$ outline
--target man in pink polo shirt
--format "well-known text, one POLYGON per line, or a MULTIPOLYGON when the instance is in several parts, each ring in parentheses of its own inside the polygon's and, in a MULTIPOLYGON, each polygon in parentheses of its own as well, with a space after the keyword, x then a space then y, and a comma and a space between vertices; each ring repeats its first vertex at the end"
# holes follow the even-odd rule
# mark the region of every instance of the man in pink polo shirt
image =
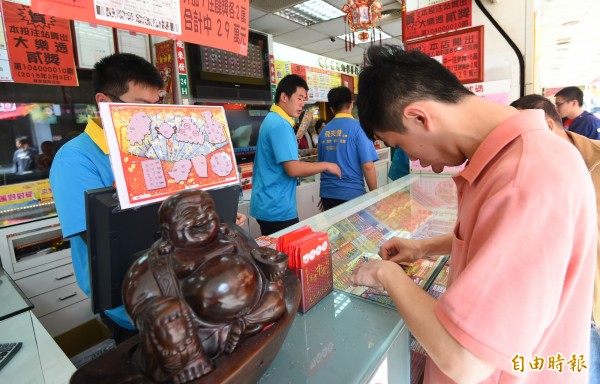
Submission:
POLYGON ((374 47, 368 50, 368 65, 360 75, 357 105, 361 125, 369 135, 374 133, 389 145, 402 148, 411 158, 439 173, 447 166, 457 166, 469 160, 464 170, 453 177, 458 189, 459 206, 457 222, 453 233, 429 239, 418 240, 392 239, 382 245, 380 251, 383 261, 371 261, 354 271, 354 284, 386 288, 412 333, 429 354, 424 383, 480 382, 487 383, 587 383, 586 357, 589 352, 589 329, 596 250, 597 228, 594 189, 581 156, 574 148, 548 131, 542 110, 519 111, 511 107, 487 101, 470 93, 452 73, 435 60, 419 52, 406 52, 396 46, 374 47), (396 263, 440 254, 450 254, 450 276, 447 292, 437 301, 415 284, 396 263))

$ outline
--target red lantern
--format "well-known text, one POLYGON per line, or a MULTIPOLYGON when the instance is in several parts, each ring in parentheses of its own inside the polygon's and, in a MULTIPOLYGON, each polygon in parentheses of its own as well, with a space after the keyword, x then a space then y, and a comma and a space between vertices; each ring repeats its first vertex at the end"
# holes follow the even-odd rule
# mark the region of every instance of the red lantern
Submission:
POLYGON ((377 23, 381 18, 381 13, 382 5, 379 1, 369 0, 348 0, 348 3, 343 5, 342 10, 345 13, 344 20, 350 30, 350 41, 347 41, 345 36, 345 47, 346 51, 351 50, 354 45, 355 47, 354 34, 355 32, 360 31, 357 36, 359 40, 363 42, 371 39, 372 43, 375 38, 374 33, 377 23))

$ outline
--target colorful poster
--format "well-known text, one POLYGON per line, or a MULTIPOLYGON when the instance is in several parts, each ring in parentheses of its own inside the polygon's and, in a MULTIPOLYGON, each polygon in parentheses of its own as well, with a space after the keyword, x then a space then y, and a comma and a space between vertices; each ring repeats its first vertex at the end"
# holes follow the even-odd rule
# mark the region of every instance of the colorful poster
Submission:
POLYGON ((121 208, 129 208, 163 200, 174 193, 187 189, 211 189, 237 184, 238 178, 234 153, 223 108, 215 106, 191 106, 99 103, 100 112, 108 142, 111 161, 121 208))
POLYGON ((455 0, 453 1, 448 1, 403 13, 403 23, 404 35, 405 40, 411 40, 421 38, 432 35, 436 35, 459 29, 468 27, 472 25, 472 0, 455 0))
POLYGON ((246 56, 248 49, 249 21, 249 0, 208 1, 146 0, 31 0, 33 11, 66 18, 111 26, 117 28, 156 35, 226 50, 246 56))
POLYGON ((484 69, 483 60, 484 31, 482 26, 470 28, 407 43, 407 50, 411 50, 416 49, 432 57, 439 58, 442 64, 455 74, 462 83, 482 82, 484 69))
POLYGON ((3 1, 4 17, 12 77, 15 82, 46 85, 78 86, 69 20, 32 12, 29 6, 3 1))
POLYGON ((156 61, 155 65, 160 73, 165 85, 164 89, 160 96, 162 104, 175 104, 175 90, 174 86, 175 64, 174 56, 175 50, 175 44, 174 40, 169 40, 154 44, 154 46, 156 57, 156 61))
POLYGON ((279 60, 274 60, 275 74, 275 84, 279 83, 280 80, 287 75, 292 73, 291 64, 290 62, 286 62, 279 60))

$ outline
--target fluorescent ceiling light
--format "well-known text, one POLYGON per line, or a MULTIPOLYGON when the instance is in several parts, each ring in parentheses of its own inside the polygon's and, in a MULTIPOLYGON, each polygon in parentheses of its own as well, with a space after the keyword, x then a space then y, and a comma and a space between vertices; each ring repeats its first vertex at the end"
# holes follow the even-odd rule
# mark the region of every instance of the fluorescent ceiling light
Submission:
POLYGON ((341 10, 321 0, 310 0, 307 1, 274 13, 274 14, 295 22, 305 26, 307 26, 339 17, 343 16, 344 14, 341 10))
MULTIPOLYGON (((370 34, 373 33, 373 29, 363 30, 354 32, 354 40, 356 44, 366 43, 371 41, 370 34), (365 31, 369 33, 369 37, 366 41, 361 41, 358 37, 359 33, 365 32, 365 31)), ((375 40, 377 43, 380 39, 382 40, 387 39, 393 37, 378 28, 374 28, 375 36, 375 40)), ((351 41, 351 35, 352 34, 348 33, 337 36, 337 38, 344 40, 345 37, 347 41, 351 41)))

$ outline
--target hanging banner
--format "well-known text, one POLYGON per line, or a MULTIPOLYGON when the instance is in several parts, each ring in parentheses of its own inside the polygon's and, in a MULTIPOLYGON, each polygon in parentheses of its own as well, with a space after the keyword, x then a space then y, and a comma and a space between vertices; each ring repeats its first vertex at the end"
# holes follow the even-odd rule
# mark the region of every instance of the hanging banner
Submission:
POLYGON ((76 73, 71 32, 68 20, 32 12, 28 6, 5 1, 3 4, 8 50, 12 75, 15 82, 45 85, 77 86, 78 82, 76 73))
POLYGON ((428 38, 407 43, 407 50, 411 50, 415 49, 437 59, 445 66, 457 76, 462 83, 483 82, 483 48, 484 42, 483 25, 471 28, 428 38))
POLYGON ((159 71, 165 85, 164 89, 160 96, 160 100, 162 104, 175 104, 174 81, 174 60, 175 44, 174 40, 168 40, 154 44, 154 46, 156 57, 156 62, 155 66, 159 71))
POLYGON ((188 0, 182 1, 174 0, 31 0, 32 9, 37 12, 93 23, 165 37, 225 50, 246 56, 248 49, 249 19, 249 0, 208 1, 188 0))
POLYGON ((407 12, 403 13, 403 21, 404 37, 405 41, 448 32, 459 29, 468 27, 472 25, 472 0, 452 0, 407 12))
POLYGON ((178 73, 181 74, 187 74, 186 62, 185 53, 185 46, 183 41, 179 40, 176 43, 176 49, 177 65, 178 73))

